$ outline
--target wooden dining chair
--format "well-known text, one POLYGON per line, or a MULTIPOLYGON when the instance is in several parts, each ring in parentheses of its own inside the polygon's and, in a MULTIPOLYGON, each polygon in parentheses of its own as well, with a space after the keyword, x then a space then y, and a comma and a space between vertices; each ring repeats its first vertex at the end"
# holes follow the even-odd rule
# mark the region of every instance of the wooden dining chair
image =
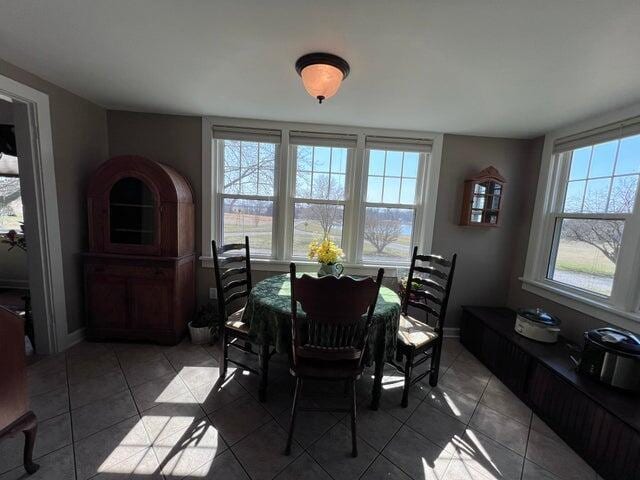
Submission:
POLYGON ((291 373, 296 379, 296 384, 291 414, 288 438, 285 453, 290 455, 297 411, 332 411, 347 412, 351 413, 352 456, 357 457, 356 416, 356 380, 360 378, 363 370, 363 359, 384 270, 379 268, 376 281, 371 278, 355 279, 345 276, 339 278, 329 275, 318 279, 305 274, 300 278, 296 278, 296 266, 291 262, 290 267, 292 323, 292 361, 291 373), (298 403, 302 394, 303 382, 307 379, 314 379, 345 382, 350 392, 350 407, 342 409, 298 409, 298 403), (298 312, 298 302, 304 313, 298 312))
POLYGON ((249 239, 246 235, 244 243, 235 243, 219 246, 212 240, 212 249, 219 315, 223 326, 221 338, 222 346, 221 378, 225 379, 229 362, 261 377, 260 392, 260 401, 266 401, 266 385, 268 377, 268 365, 269 359, 273 352, 269 352, 269 346, 260 345, 259 364, 260 371, 229 357, 229 346, 247 353, 255 354, 249 336, 249 325, 242 321, 245 305, 229 313, 230 305, 248 297, 252 288, 249 239), (265 347, 267 351, 265 356, 262 351, 265 347), (222 254, 226 254, 222 259, 218 256, 222 254), (233 267, 226 268, 229 264, 233 267))
POLYGON ((417 255, 417 245, 413 251, 408 277, 402 304, 396 347, 398 360, 404 360, 403 364, 394 364, 404 375, 404 387, 401 406, 408 407, 409 388, 429 374, 429 384, 433 387, 437 386, 442 346, 444 323, 458 254, 453 255, 450 261, 438 255, 417 255), (412 378, 413 369, 431 359, 430 367, 424 372, 412 378), (409 306, 419 310, 425 314, 424 322, 409 315, 408 311, 409 306))
POLYGON ((33 411, 29 410, 29 401, 27 387, 27 377, 25 351, 24 320, 10 310, 0 306, 0 363, 2 370, 0 377, 0 440, 23 433, 25 438, 23 453, 23 465, 28 474, 34 474, 40 467, 32 459, 37 430, 37 419, 33 411))

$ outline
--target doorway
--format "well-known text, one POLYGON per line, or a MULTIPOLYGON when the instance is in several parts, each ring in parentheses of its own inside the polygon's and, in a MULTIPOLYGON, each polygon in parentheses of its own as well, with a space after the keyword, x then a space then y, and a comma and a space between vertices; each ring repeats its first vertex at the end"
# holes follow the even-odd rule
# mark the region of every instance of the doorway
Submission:
MULTIPOLYGON (((33 332, 36 352, 40 354, 58 353, 66 348, 68 340, 60 230, 54 163, 49 100, 46 94, 8 78, 0 75, 0 101, 10 104, 14 128, 17 171, 22 208, 21 218, 13 218, 24 222, 24 238, 27 243, 26 267, 31 315, 33 319, 33 332)), ((0 245, 3 250, 8 245, 0 245)))

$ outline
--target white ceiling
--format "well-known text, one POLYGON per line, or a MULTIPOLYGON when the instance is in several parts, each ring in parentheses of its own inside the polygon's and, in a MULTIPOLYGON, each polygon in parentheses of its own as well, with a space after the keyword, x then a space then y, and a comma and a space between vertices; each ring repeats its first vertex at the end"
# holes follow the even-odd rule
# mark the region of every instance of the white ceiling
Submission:
POLYGON ((640 0, 231 0, 227 1, 199 0, 0 0, 0 57, 108 108, 186 114, 203 114, 515 137, 532 137, 571 122, 640 101, 640 0), (353 67, 337 96, 320 106, 306 94, 294 69, 295 59, 312 51, 326 51, 343 56, 353 67))

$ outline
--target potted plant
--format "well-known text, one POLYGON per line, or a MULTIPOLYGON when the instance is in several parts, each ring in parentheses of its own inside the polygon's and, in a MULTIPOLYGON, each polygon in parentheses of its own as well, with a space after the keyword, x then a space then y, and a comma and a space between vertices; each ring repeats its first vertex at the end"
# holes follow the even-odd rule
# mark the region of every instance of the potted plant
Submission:
POLYGON ((309 244, 309 250, 308 255, 310 259, 318 261, 321 265, 318 272, 318 276, 332 275, 337 276, 341 275, 344 269, 343 265, 337 262, 343 255, 343 251, 332 241, 327 236, 323 241, 319 243, 314 241, 309 244))
POLYGON ((194 318, 188 325, 190 334, 191 342, 196 345, 205 344, 215 341, 219 335, 220 325, 217 306, 211 302, 206 303, 208 304, 201 306, 194 318))

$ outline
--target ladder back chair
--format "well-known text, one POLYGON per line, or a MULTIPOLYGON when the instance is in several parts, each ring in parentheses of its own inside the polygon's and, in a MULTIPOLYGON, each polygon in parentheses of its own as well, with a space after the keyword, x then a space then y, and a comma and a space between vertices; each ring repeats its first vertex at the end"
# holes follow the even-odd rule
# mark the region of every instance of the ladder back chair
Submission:
POLYGON ((433 387, 437 386, 443 337, 443 330, 457 257, 455 253, 450 260, 436 255, 418 255, 416 246, 413 251, 407 282, 401 308, 400 323, 396 346, 397 350, 397 359, 404 364, 394 364, 404 375, 404 386, 401 407, 408 407, 409 388, 429 374, 429 384, 433 387), (429 360, 431 361, 430 366, 426 371, 412 378, 413 369, 429 360), (407 313, 410 306, 424 313, 426 318, 422 322, 407 313))
POLYGON ((231 304, 241 299, 248 297, 252 288, 249 239, 246 235, 244 243, 235 243, 219 246, 212 240, 212 247, 219 316, 223 325, 221 338, 222 346, 221 378, 225 379, 229 363, 230 363, 261 376, 260 391, 260 401, 266 401, 266 387, 268 372, 268 361, 272 353, 268 353, 269 345, 259 345, 260 349, 267 349, 267 355, 259 355, 259 371, 231 358, 229 354, 229 346, 244 352, 254 354, 249 337, 249 325, 242 321, 244 306, 229 314, 229 308, 231 304), (232 251, 222 259, 218 256, 232 251))
POLYGON ((296 278, 296 264, 290 263, 292 326, 292 361, 291 374, 297 379, 293 402, 287 443, 285 453, 290 455, 297 411, 331 411, 348 412, 351 416, 352 444, 352 456, 357 456, 356 421, 356 380, 360 378, 363 370, 363 359, 384 270, 379 268, 376 280, 372 278, 356 279, 349 277, 328 276, 317 278, 306 275, 296 278), (298 404, 302 394, 303 383, 305 379, 314 379, 343 382, 349 387, 350 403, 349 408, 339 409, 299 409, 298 404), (298 312, 298 302, 305 314, 298 312))

